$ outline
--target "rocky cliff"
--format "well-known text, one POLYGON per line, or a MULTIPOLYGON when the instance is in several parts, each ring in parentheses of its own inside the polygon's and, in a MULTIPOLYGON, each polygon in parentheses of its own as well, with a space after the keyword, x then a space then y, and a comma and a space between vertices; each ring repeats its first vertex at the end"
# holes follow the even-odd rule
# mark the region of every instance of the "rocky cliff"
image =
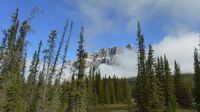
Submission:
MULTIPOLYGON (((114 47, 108 48, 103 48, 96 52, 91 52, 87 53, 88 55, 87 59, 86 60, 86 67, 90 67, 94 66, 96 68, 101 64, 116 65, 120 64, 119 63, 119 58, 120 54, 124 53, 123 52, 123 49, 119 47, 115 46, 114 47)), ((67 66, 70 66, 75 69, 77 64, 76 65, 76 61, 70 60, 68 61, 67 62, 67 66)), ((131 50, 133 49, 133 45, 132 44, 128 44, 126 47, 126 49, 131 50)))

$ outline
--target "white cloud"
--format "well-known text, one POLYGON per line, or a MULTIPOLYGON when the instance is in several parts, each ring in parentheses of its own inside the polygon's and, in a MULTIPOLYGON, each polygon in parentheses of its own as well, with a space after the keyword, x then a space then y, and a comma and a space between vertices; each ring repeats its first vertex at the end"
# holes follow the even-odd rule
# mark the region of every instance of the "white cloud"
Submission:
POLYGON ((163 56, 165 53, 168 58, 170 62, 171 66, 172 67, 173 67, 173 63, 175 59, 176 60, 180 63, 182 71, 184 72, 191 73, 193 72, 193 56, 194 48, 197 47, 199 40, 199 34, 197 33, 192 32, 187 34, 181 35, 179 35, 175 37, 173 36, 168 36, 163 39, 160 43, 153 45, 153 47, 155 50, 155 54, 158 56, 163 56))
MULTIPOLYGON (((98 1, 90 0, 76 0, 71 3, 77 10, 79 14, 78 16, 83 19, 84 19, 83 23, 86 27, 88 32, 89 37, 95 37, 100 34, 102 33, 109 32, 117 32, 123 30, 129 31, 133 31, 133 30, 136 26, 137 21, 140 20, 143 24, 147 22, 151 22, 152 18, 154 20, 159 20, 160 22, 160 18, 166 18, 168 19, 162 21, 162 28, 166 30, 168 32, 173 33, 177 31, 181 28, 181 29, 190 30, 197 26, 200 21, 200 15, 197 13, 200 12, 200 6, 199 8, 200 1, 198 0, 142 0, 103 0, 96 2, 98 1)), ((66 3, 70 4, 67 1, 66 1, 66 3)))
POLYGON ((99 70, 100 69, 102 74, 113 75, 117 75, 115 76, 121 77, 125 76, 128 77, 132 77, 137 75, 137 55, 135 51, 137 50, 133 49, 135 50, 130 50, 124 49, 122 54, 119 57, 119 61, 118 65, 112 65, 102 64, 99 66, 99 70))
MULTIPOLYGON (((197 47, 199 39, 199 34, 194 32, 189 32, 191 33, 185 34, 180 33, 180 35, 176 36, 166 36, 160 43, 156 44, 153 45, 154 53, 154 58, 156 58, 159 56, 163 56, 165 53, 169 60, 171 71, 173 74, 174 60, 176 60, 181 66, 181 71, 184 73, 193 73, 193 56, 194 48, 197 47)), ((126 51, 122 53, 119 58, 119 65, 108 65, 104 64, 100 65, 100 69, 103 74, 114 75, 114 74, 118 76, 119 77, 124 76, 128 77, 132 77, 137 75, 137 56, 136 49, 132 50, 134 51, 130 51, 124 50, 126 51)))

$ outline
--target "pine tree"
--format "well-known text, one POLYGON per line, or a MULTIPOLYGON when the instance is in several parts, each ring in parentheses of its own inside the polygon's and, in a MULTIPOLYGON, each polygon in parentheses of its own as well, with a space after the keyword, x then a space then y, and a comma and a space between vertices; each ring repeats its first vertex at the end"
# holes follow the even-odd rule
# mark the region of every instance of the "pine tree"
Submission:
POLYGON ((199 59, 199 54, 197 49, 195 47, 194 54, 194 74, 195 88, 195 100, 197 104, 198 112, 200 112, 200 69, 199 62, 200 64, 199 59))
MULTIPOLYGON (((44 78, 44 74, 41 73, 43 73, 42 70, 39 74, 38 82, 36 86, 37 86, 36 89, 36 102, 35 100, 36 104, 36 112, 39 112, 40 106, 41 106, 42 98, 44 87, 44 82, 45 82, 44 78)), ((46 64, 44 63, 43 63, 44 65, 46 64)))
POLYGON ((19 25, 19 21, 18 17, 19 13, 19 9, 16 9, 16 13, 12 16, 12 21, 13 23, 10 29, 9 28, 7 32, 9 37, 8 40, 8 50, 9 50, 13 49, 16 41, 17 32, 19 25))
POLYGON ((11 111, 19 112, 23 112, 24 110, 23 92, 24 80, 24 78, 22 74, 23 70, 23 63, 24 54, 26 46, 26 38, 27 34, 30 30, 30 24, 26 21, 28 20, 23 21, 21 25, 18 30, 19 23, 18 16, 18 8, 16 12, 12 18, 12 23, 11 28, 7 30, 6 35, 8 46, 4 51, 7 52, 3 55, 2 60, 2 66, 1 75, 0 73, 1 78, 0 78, 2 82, 1 83, 2 93, 1 93, 4 98, 0 100, 3 102, 4 110, 2 111, 13 112, 11 111))
POLYGON ((85 74, 85 65, 86 61, 85 60, 87 57, 87 55, 84 49, 84 41, 83 32, 83 28, 82 26, 80 36, 80 40, 78 42, 79 45, 77 51, 78 51, 77 56, 78 56, 77 63, 78 63, 77 67, 78 71, 77 78, 77 90, 78 94, 76 96, 76 112, 85 112, 87 111, 86 90, 86 85, 84 80, 85 74))
POLYGON ((123 92, 122 90, 123 94, 123 103, 127 103, 126 104, 130 103, 132 98, 131 95, 131 89, 129 84, 128 83, 127 79, 125 77, 122 79, 123 87, 122 85, 123 89, 122 88, 123 92))
MULTIPOLYGON (((67 51, 64 51, 63 61, 61 66, 61 70, 58 76, 58 78, 56 77, 54 86, 55 88, 54 92, 52 94, 52 101, 50 101, 51 105, 50 103, 50 111, 53 112, 54 112, 56 107, 55 108, 56 104, 56 100, 58 103, 57 99, 58 101, 58 93, 57 93, 59 88, 60 80, 61 76, 63 72, 65 61, 66 63, 65 59, 67 54, 67 51)), ((61 49, 63 45, 65 39, 66 31, 67 33, 68 24, 68 20, 64 28, 64 29, 59 45, 58 50, 57 50, 55 58, 52 69, 51 74, 50 76, 52 77, 54 76, 56 72, 56 68, 58 60, 60 55, 61 49)), ((71 32, 70 30, 70 34, 71 36, 71 32)), ((72 30, 72 25, 71 28, 72 30)), ((68 44, 70 43, 65 43, 68 44)))
POLYGON ((95 80, 95 76, 94 73, 95 75, 94 68, 92 67, 89 72, 89 75, 88 75, 86 83, 87 87, 87 94, 88 104, 91 105, 96 105, 97 103, 97 96, 96 98, 97 94, 96 96, 95 80))
POLYGON ((160 96, 160 92, 161 90, 159 86, 157 81, 158 81, 155 76, 155 70, 154 65, 155 65, 153 56, 153 52, 154 52, 151 45, 149 45, 148 58, 146 63, 147 73, 147 92, 148 90, 147 99, 147 107, 148 111, 158 112, 163 111, 163 106, 164 108, 163 103, 162 96, 160 96))
MULTIPOLYGON (((99 89, 98 95, 96 90, 96 96, 97 98, 95 99, 98 99, 97 102, 98 103, 102 104, 105 103, 104 100, 104 96, 105 90, 103 80, 102 80, 100 71, 98 71, 98 75, 96 75, 97 77, 95 81, 97 82, 98 81, 99 82, 97 86, 99 89)), ((96 89, 96 85, 95 88, 96 89)))
POLYGON ((106 104, 110 104, 110 94, 109 93, 108 82, 106 74, 104 78, 103 77, 103 81, 104 95, 104 103, 106 104))
POLYGON ((147 85, 146 68, 145 64, 146 60, 145 57, 145 53, 144 38, 141 31, 141 27, 138 21, 137 39, 138 43, 138 71, 136 83, 136 89, 135 94, 136 96, 137 108, 139 112, 146 112, 147 110, 146 101, 147 101, 146 97, 147 99, 147 85))
POLYGON ((65 80, 60 86, 60 89, 58 90, 59 96, 59 103, 57 108, 56 109, 57 112, 65 112, 68 106, 69 105, 67 101, 69 100, 69 92, 71 92, 70 89, 70 82, 69 82, 65 80))
POLYGON ((26 91, 26 99, 28 106, 27 104, 27 109, 28 111, 32 111, 34 112, 35 106, 33 106, 33 99, 35 96, 34 97, 36 90, 36 79, 37 81, 36 77, 36 73, 35 68, 36 61, 37 51, 35 51, 33 57, 30 67, 29 72, 31 74, 29 74, 26 86, 27 86, 26 91))
POLYGON ((48 41, 48 49, 45 49, 45 58, 47 59, 46 62, 47 64, 46 73, 43 73, 46 75, 44 79, 45 79, 44 88, 43 92, 42 99, 41 103, 39 107, 39 112, 43 112, 45 108, 45 106, 50 106, 46 104, 48 103, 47 101, 51 100, 52 96, 51 91, 52 87, 51 83, 52 85, 51 81, 52 83, 52 75, 51 73, 52 67, 54 56, 55 47, 55 43, 57 36, 57 32, 56 30, 52 30, 50 34, 47 43, 48 41), (45 98, 48 97, 48 99, 45 98), (47 94, 48 91, 48 96, 47 94))
POLYGON ((112 104, 116 103, 115 89, 114 88, 113 79, 111 79, 110 75, 108 78, 108 88, 109 92, 110 102, 112 104))
POLYGON ((165 81, 163 82, 164 84, 163 83, 164 87, 164 93, 165 101, 166 111, 168 112, 172 112, 176 110, 177 102, 176 103, 175 89, 174 80, 171 74, 169 66, 168 59, 167 60, 166 56, 164 56, 164 72, 165 74, 164 79, 165 81))
POLYGON ((69 86, 69 90, 68 95, 69 97, 67 101, 68 105, 67 110, 66 108, 66 112, 76 112, 76 98, 77 92, 76 88, 77 90, 76 83, 77 85, 77 80, 75 79, 76 73, 75 74, 74 70, 71 78, 71 82, 69 86))
POLYGON ((186 107, 191 106, 192 100, 192 90, 190 85, 185 81, 184 80, 181 73, 179 64, 175 61, 174 64, 174 78, 176 94, 177 102, 182 106, 186 107))
POLYGON ((27 85, 26 96, 26 100, 28 105, 26 106, 28 106, 27 111, 30 111, 35 112, 37 108, 37 99, 38 101, 37 92, 38 92, 37 89, 37 79, 39 74, 39 70, 40 56, 42 44, 42 41, 40 41, 38 46, 38 50, 36 51, 35 52, 33 56, 33 57, 29 71, 30 72, 28 78, 27 85))
MULTIPOLYGON (((103 92, 102 94, 103 90, 102 92, 103 85, 101 77, 101 75, 100 71, 97 71, 95 77, 95 87, 94 87, 96 95, 96 103, 103 103, 104 102, 102 97, 104 96, 102 96, 103 92)), ((94 71, 93 70, 93 72, 94 72, 94 71)))
POLYGON ((51 85, 52 83, 52 73, 54 69, 53 66, 54 68, 54 60, 55 56, 53 55, 55 55, 55 51, 56 43, 55 44, 57 37, 57 32, 58 31, 55 30, 51 31, 51 32, 49 36, 48 43, 48 47, 50 48, 47 49, 48 53, 48 58, 47 56, 48 59, 47 64, 48 62, 47 67, 47 71, 48 81, 48 85, 51 85))
POLYGON ((116 101, 119 102, 119 92, 120 94, 119 89, 119 82, 116 76, 114 74, 113 78, 113 82, 115 90, 116 101))

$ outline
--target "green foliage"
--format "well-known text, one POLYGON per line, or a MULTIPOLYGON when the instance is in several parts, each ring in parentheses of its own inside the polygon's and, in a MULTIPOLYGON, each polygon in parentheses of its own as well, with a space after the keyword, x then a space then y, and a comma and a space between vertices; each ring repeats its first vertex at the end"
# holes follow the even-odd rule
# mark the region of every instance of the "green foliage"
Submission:
POLYGON ((180 105, 184 107, 188 107, 191 106, 192 102, 192 89, 191 85, 184 80, 180 70, 180 66, 178 65, 176 61, 175 60, 174 67, 174 78, 175 86, 175 90, 177 101, 180 105))
POLYGON ((154 61, 153 54, 153 50, 151 45, 149 45, 148 58, 146 64, 147 68, 146 72, 147 70, 147 94, 148 92, 147 97, 147 111, 151 111, 158 112, 163 111, 164 106, 163 97, 161 93, 160 95, 160 92, 161 90, 159 85, 156 84, 158 84, 158 80, 155 75, 154 61))
MULTIPOLYGON (((158 73, 155 76, 155 65, 153 55, 153 50, 150 44, 149 49, 147 60, 145 54, 145 52, 144 39, 142 34, 141 33, 141 28, 139 22, 138 24, 137 38, 138 44, 138 73, 136 82, 135 95, 136 100, 137 104, 137 110, 135 111, 142 112, 158 111, 157 112, 163 111, 164 107, 163 105, 164 103, 162 94, 158 77, 160 77, 158 73)), ((159 68, 156 72, 158 72, 159 68)))
POLYGON ((195 94, 194 92, 195 96, 195 100, 197 104, 198 111, 200 111, 200 67, 199 62, 200 64, 199 59, 199 54, 196 48, 195 47, 194 56, 194 74, 195 88, 195 94))
POLYGON ((135 96, 137 104, 137 108, 139 112, 143 112, 147 111, 147 105, 146 107, 147 98, 146 100, 147 96, 147 85, 146 68, 145 62, 146 60, 145 51, 144 38, 141 31, 141 27, 138 21, 137 39, 138 43, 138 72, 137 76, 136 85, 135 96))
POLYGON ((165 55, 164 58, 164 79, 165 81, 163 82, 163 86, 165 101, 166 111, 172 112, 170 111, 175 111, 177 105, 175 93, 175 89, 174 80, 171 74, 168 61, 165 55))

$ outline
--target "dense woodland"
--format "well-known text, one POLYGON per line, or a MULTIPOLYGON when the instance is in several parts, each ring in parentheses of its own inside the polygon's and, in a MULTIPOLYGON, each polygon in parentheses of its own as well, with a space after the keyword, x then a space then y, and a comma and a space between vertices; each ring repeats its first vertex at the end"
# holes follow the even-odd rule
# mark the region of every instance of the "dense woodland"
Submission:
POLYGON ((37 48, 33 54, 30 66, 26 66, 28 42, 27 37, 32 28, 31 22, 34 17, 34 10, 29 18, 23 21, 19 20, 19 12, 18 8, 11 18, 11 23, 8 29, 3 30, 3 37, 1 37, 0 52, 0 112, 91 112, 90 108, 98 105, 117 104, 127 104, 129 112, 174 112, 179 108, 184 108, 198 110, 200 112, 200 59, 199 48, 194 50, 194 62, 194 84, 187 80, 181 72, 181 68, 178 62, 174 61, 174 71, 171 71, 167 57, 167 53, 162 56, 156 57, 154 55, 154 51, 151 45, 148 46, 148 51, 146 52, 145 43, 140 24, 138 23, 137 37, 138 47, 138 73, 135 83, 131 82, 124 77, 120 78, 103 74, 97 69, 92 67, 87 74, 85 65, 87 56, 87 53, 84 48, 84 30, 82 26, 80 33, 77 50, 77 70, 67 76, 71 76, 71 79, 63 78, 68 52, 68 48, 70 44, 71 34, 73 27, 73 22, 68 21, 64 27, 64 30, 61 37, 58 37, 58 31, 54 30, 50 31, 48 36, 47 45, 43 45, 44 42, 40 41, 37 48), (27 68, 29 71, 25 72, 27 68))

